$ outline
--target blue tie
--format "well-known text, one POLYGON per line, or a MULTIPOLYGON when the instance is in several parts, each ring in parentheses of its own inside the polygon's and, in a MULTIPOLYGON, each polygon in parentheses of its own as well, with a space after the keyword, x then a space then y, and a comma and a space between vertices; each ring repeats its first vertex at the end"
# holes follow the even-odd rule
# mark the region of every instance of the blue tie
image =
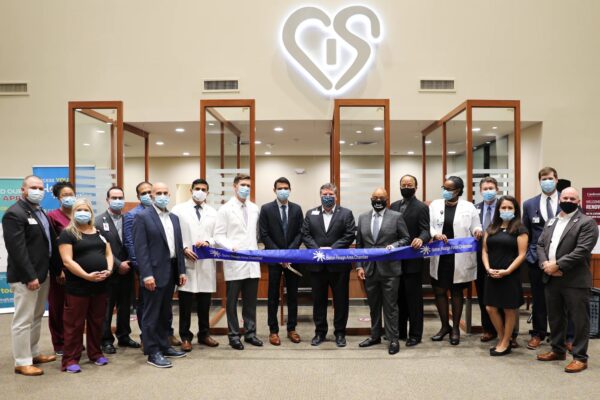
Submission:
POLYGON ((554 215, 551 202, 552 202, 551 198, 549 197, 547 197, 546 205, 547 211, 547 219, 549 220, 553 218, 554 216, 554 215))

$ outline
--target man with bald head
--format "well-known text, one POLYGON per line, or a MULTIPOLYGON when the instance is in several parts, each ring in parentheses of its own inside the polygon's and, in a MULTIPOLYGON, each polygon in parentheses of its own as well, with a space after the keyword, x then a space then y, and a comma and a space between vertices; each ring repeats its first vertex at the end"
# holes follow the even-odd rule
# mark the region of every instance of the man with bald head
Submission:
POLYGON ((179 219, 167 209, 170 199, 168 186, 164 183, 155 183, 152 188, 152 205, 144 209, 135 219, 133 225, 133 239, 139 272, 141 289, 143 293, 143 307, 142 330, 144 345, 144 352, 148 357, 148 364, 161 368, 168 368, 173 365, 164 357, 179 358, 187 354, 174 349, 169 342, 169 329, 172 316, 171 301, 174 285, 184 285, 187 280, 185 273, 185 263, 182 234, 179 219))
POLYGON ((545 295, 549 321, 552 351, 536 356, 539 361, 565 360, 567 350, 565 345, 567 329, 567 314, 574 324, 573 361, 565 367, 565 372, 574 373, 586 370, 588 357, 587 351, 590 327, 590 319, 588 314, 590 290, 592 283, 592 277, 590 269, 591 252, 597 242, 599 234, 597 225, 594 220, 579 210, 580 198, 576 189, 569 187, 561 192, 559 197, 560 213, 547 222, 537 244, 537 254, 539 261, 539 266, 543 271, 543 281, 545 285, 545 295))
MULTIPOLYGON (((398 323, 399 319, 398 296, 398 291, 402 269, 402 261, 357 262, 358 277, 365 280, 365 284, 371 319, 371 336, 360 343, 359 347, 368 347, 381 343, 382 329, 382 309, 385 325, 385 333, 390 343, 388 351, 391 356, 399 352, 399 332, 398 323)), ((410 244, 410 235, 402 215, 398 212, 387 209, 388 201, 387 191, 383 188, 377 188, 371 195, 372 210, 360 215, 358 220, 356 248, 385 248, 389 250, 410 244)))

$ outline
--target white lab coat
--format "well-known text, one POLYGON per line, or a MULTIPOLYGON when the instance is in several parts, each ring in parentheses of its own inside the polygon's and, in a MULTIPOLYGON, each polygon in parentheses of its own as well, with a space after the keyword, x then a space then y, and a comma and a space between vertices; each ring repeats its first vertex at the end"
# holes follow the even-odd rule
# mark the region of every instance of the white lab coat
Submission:
MULTIPOLYGON (((189 201, 178 204, 172 208, 171 212, 179 217, 182 233, 183 243, 184 247, 191 249, 194 244, 199 241, 208 241, 211 246, 215 246, 214 233, 214 229, 217 217, 217 211, 211 206, 204 203, 201 210, 201 218, 199 222, 196 213, 194 201, 190 199, 189 201)), ((216 292, 216 261, 212 259, 207 259, 191 261, 186 258, 186 273, 188 280, 186 284, 178 288, 179 291, 195 293, 211 293, 216 292)))
MULTIPOLYGON (((234 196, 225 204, 220 207, 217 213, 217 219, 214 236, 217 246, 230 250, 234 248, 240 250, 258 250, 257 235, 257 230, 259 214, 259 209, 256 204, 246 200, 248 216, 248 225, 246 226, 244 222, 243 212, 241 207, 242 203, 234 196)), ((223 261, 224 278, 227 281, 239 280, 251 278, 260 278, 260 264, 256 262, 232 261, 223 261)))
MULTIPOLYGON (((471 202, 459 199, 457 206, 453 223, 454 234, 454 238, 474 237, 475 232, 482 229, 481 224, 477 210, 471 202)), ((469 282, 475 280, 477 276, 477 257, 475 252, 455 254, 455 265, 453 282, 458 283, 469 282)), ((438 199, 431 202, 429 207, 430 213, 430 229, 432 237, 437 234, 442 234, 444 221, 444 215, 445 201, 442 199, 438 199)), ((430 275, 437 280, 438 272, 439 257, 430 257, 430 275)))

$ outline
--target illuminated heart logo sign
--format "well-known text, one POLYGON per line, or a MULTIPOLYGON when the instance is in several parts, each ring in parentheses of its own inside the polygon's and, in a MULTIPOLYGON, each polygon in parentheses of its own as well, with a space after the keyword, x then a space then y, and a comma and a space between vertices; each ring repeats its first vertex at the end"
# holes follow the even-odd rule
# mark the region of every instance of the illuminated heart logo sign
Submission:
POLYGON ((338 94, 350 88, 366 71, 373 58, 376 43, 381 39, 381 23, 374 11, 364 6, 349 6, 337 12, 333 18, 320 8, 309 6, 305 6, 295 11, 288 17, 283 26, 282 33, 282 44, 294 65, 322 92, 326 94, 338 94))

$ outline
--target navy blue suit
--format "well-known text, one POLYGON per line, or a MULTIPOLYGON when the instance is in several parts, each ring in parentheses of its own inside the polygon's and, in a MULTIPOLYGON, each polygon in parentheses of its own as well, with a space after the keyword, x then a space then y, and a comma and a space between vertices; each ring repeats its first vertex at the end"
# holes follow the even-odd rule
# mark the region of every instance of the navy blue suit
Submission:
POLYGON ((185 274, 185 262, 183 250, 183 243, 180 224, 177 216, 170 213, 169 217, 173 225, 175 249, 175 258, 171 258, 165 231, 157 212, 154 207, 148 207, 136 216, 133 225, 133 239, 140 278, 141 291, 143 292, 143 311, 142 330, 145 354, 153 354, 164 351, 169 347, 169 331, 172 314, 171 300, 174 286, 180 274, 185 274), (144 285, 144 279, 153 276, 157 287, 154 291, 147 290, 144 285))

